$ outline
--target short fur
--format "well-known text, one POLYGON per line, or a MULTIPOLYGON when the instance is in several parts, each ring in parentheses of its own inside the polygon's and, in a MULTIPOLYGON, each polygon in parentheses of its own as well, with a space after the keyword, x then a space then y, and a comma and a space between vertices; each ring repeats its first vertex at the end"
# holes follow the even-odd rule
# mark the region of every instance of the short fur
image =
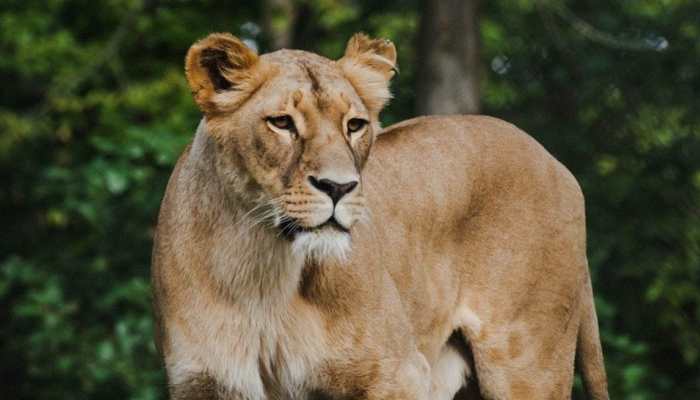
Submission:
POLYGON ((574 176, 528 135, 506 122, 483 116, 424 117, 406 121, 379 132, 378 114, 390 96, 387 85, 396 68, 396 50, 391 42, 355 35, 341 61, 331 61, 310 53, 286 50, 258 56, 229 34, 215 34, 193 45, 186 59, 187 77, 204 118, 191 145, 181 157, 170 180, 159 217, 153 256, 153 281, 158 328, 157 339, 174 399, 450 399, 469 381, 476 380, 483 399, 565 399, 570 397, 576 354, 591 398, 607 399, 606 381, 586 257, 584 201, 574 176), (359 181, 356 187, 335 204, 311 183, 309 176, 341 182, 359 181), (283 114, 293 118, 295 129, 282 129, 269 117, 283 114), (360 131, 350 133, 347 122, 354 117, 369 121, 360 131), (333 216, 335 227, 323 225, 333 216))

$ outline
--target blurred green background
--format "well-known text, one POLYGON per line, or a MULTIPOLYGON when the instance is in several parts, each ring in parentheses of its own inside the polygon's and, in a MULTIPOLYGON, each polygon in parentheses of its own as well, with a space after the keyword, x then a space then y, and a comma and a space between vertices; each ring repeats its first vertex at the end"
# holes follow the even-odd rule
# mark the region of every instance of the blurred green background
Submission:
MULTIPOLYGON (((0 197, 2 229, 0 248, 0 397, 6 399, 164 399, 165 381, 152 341, 149 270, 153 228, 166 181, 178 154, 191 139, 200 115, 192 100, 183 73, 183 57, 192 42, 214 31, 230 31, 264 52, 282 44, 312 50, 330 57, 339 57, 349 36, 358 30, 392 39, 397 44, 401 72, 392 85, 396 98, 382 115, 385 125, 423 112, 416 102, 430 88, 419 84, 420 69, 428 65, 418 37, 428 0, 374 1, 365 0, 167 1, 119 0, 3 0, 0 4, 0 197)), ((590 258, 612 399, 696 399, 700 391, 700 100, 700 0, 495 0, 482 2, 475 13, 477 69, 467 72, 477 79, 480 112, 507 119, 528 131, 568 167, 581 182, 587 201, 590 258)), ((453 43, 465 39, 455 33, 453 43)))

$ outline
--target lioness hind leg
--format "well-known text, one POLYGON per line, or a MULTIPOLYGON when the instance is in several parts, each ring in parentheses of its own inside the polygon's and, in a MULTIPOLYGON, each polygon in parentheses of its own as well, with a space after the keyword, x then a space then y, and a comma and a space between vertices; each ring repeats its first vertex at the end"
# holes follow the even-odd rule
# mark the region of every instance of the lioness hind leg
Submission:
POLYGON ((469 340, 474 359, 475 376, 478 382, 481 397, 490 400, 517 400, 521 399, 534 400, 549 400, 570 399, 573 376, 573 357, 575 346, 575 338, 567 335, 555 337, 543 337, 521 336, 509 330, 483 332, 481 337, 474 341, 469 340))

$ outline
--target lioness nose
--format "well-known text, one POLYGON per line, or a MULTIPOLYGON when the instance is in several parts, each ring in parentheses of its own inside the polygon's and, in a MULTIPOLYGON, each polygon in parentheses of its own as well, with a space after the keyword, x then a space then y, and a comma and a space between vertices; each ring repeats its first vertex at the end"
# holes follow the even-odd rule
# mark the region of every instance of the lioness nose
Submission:
POLYGON ((344 196, 348 193, 352 191, 357 185, 358 181, 352 181, 344 183, 340 183, 327 179, 320 179, 320 180, 313 176, 309 176, 309 180, 312 186, 327 194, 332 200, 334 205, 344 196))

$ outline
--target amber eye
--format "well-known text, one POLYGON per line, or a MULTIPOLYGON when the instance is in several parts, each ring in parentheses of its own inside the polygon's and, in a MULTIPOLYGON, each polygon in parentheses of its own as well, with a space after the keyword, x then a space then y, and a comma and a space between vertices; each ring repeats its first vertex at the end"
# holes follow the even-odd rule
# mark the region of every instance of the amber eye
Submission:
POLYGON ((279 115, 281 116, 268 117, 267 122, 279 129, 294 131, 296 130, 293 120, 289 115, 279 115))
POLYGON ((365 127, 367 125, 368 121, 358 118, 351 118, 347 123, 347 129, 349 133, 353 133, 358 131, 365 127))

